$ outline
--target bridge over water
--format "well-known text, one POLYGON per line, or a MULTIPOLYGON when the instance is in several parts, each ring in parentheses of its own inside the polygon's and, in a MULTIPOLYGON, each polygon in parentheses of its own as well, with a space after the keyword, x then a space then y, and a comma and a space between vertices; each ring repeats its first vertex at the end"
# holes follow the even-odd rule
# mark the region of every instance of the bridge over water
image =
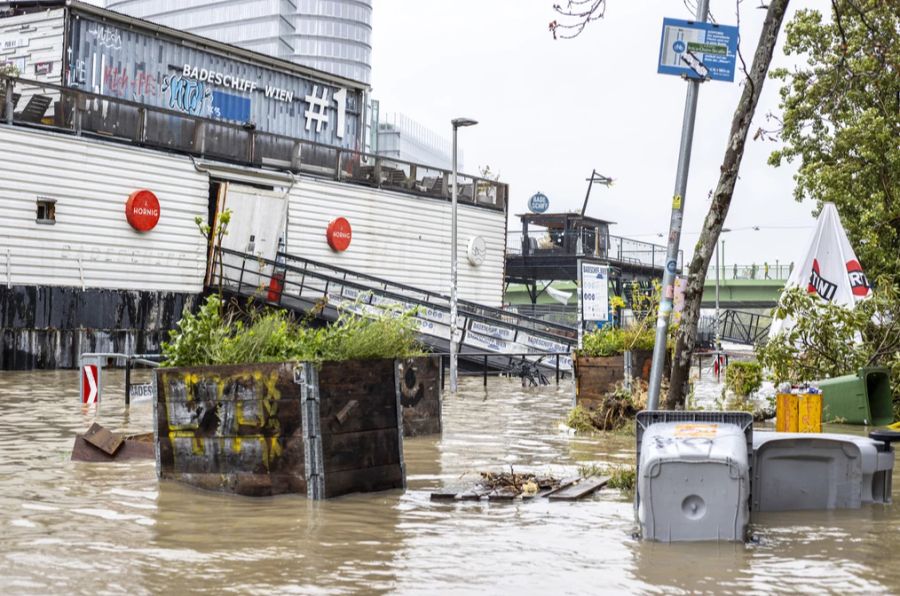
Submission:
MULTIPOLYGON (((775 264, 770 266, 764 263, 760 265, 728 265, 719 269, 719 304, 721 309, 748 309, 771 308, 775 306, 786 281, 794 265, 775 264)), ((711 266, 705 282, 702 303, 702 308, 715 308, 716 274, 715 267, 711 266)))

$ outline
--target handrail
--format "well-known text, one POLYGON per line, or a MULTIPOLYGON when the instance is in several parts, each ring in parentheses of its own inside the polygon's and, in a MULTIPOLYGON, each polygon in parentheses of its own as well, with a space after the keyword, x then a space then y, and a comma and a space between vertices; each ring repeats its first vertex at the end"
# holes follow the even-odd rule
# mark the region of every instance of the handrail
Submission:
MULTIPOLYGON (((777 261, 774 265, 764 261, 758 264, 754 263, 747 265, 731 264, 719 266, 719 280, 759 280, 784 281, 788 279, 794 268, 793 262, 785 264, 777 261)), ((715 281, 716 277, 716 268, 714 262, 707 270, 706 279, 715 281)))
MULTIPOLYGON (((449 303, 450 297, 442 293, 413 286, 345 268, 279 251, 276 257, 276 263, 278 257, 309 264, 314 266, 328 269, 346 275, 351 275, 374 282, 380 285, 388 285, 408 291, 444 299, 449 303)), ((510 316, 544 326, 554 327, 563 332, 572 332, 571 328, 566 326, 548 322, 535 318, 517 314, 503 309, 489 306, 466 300, 458 300, 458 306, 478 309, 487 312, 493 312, 501 315, 510 316)), ((235 256, 245 256, 241 253, 224 248, 220 250, 225 254, 231 254, 235 256)), ((268 264, 274 262, 266 260, 268 264)))
MULTIPOLYGON (((574 342, 573 330, 567 327, 489 307, 482 307, 474 303, 461 304, 460 312, 468 318, 496 326, 526 329, 531 334, 562 343, 570 344, 574 342), (488 313, 494 313, 522 322, 517 323, 477 312, 481 308, 488 313), (469 305, 476 306, 475 310, 468 310, 469 305), (521 323, 531 323, 530 327, 521 323), (554 334, 554 329, 562 332, 554 334)), ((236 257, 275 268, 281 271, 292 272, 307 277, 312 277, 328 283, 333 282, 340 285, 349 287, 361 292, 372 292, 402 303, 407 303, 449 313, 449 307, 406 295, 394 292, 386 288, 376 288, 342 277, 336 277, 304 267, 300 267, 223 248, 216 248, 217 253, 236 257)), ((401 289, 410 289, 424 295, 441 297, 441 295, 425 290, 405 286, 401 289)), ((227 264, 220 258, 216 264, 231 269, 240 269, 235 265, 227 264)), ((223 281, 239 281, 229 277, 223 277, 223 281)), ((393 283, 385 280, 381 285, 393 285, 393 283)), ((262 275, 262 272, 250 271, 250 274, 262 275)), ((305 260, 293 256, 294 260, 303 262, 305 260)), ((341 270, 352 275, 358 274, 347 270, 341 270)), ((314 266, 319 266, 319 263, 309 262, 314 266)), ((358 275, 363 278, 373 276, 358 275)), ((286 283, 296 283, 285 280, 286 283)), ((325 268, 332 267, 326 264, 325 268)))
MULTIPOLYGON (((442 294, 398 283, 324 263, 279 252, 278 256, 286 258, 284 262, 254 256, 225 248, 217 248, 215 252, 252 261, 282 270, 316 278, 326 282, 336 282, 343 286, 348 286, 362 292, 376 292, 390 299, 438 310, 449 313, 449 307, 427 301, 427 297, 448 298, 442 294), (310 270, 308 266, 319 267, 343 274, 345 277, 334 277, 321 272, 310 270), (390 286, 424 295, 426 300, 389 290, 390 286), (346 278, 348 274, 363 280, 373 281, 379 285, 389 287, 377 288, 346 278), (300 266, 287 264, 288 259, 308 265, 300 266)), ((467 301, 459 301, 460 312, 470 319, 478 320, 493 325, 518 327, 526 329, 531 333, 560 342, 569 343, 574 342, 573 329, 566 326, 467 301), (501 317, 516 319, 519 323, 505 320, 501 317)), ((221 260, 222 266, 234 269, 238 267, 226 264, 221 260)), ((229 277, 228 281, 236 281, 229 277)))
MULTIPOLYGON (((254 127, 187 113, 57 84, 7 75, 0 75, 0 92, 10 99, 17 84, 60 92, 56 102, 73 100, 71 121, 51 125, 35 122, 24 122, 8 113, 11 99, 0 104, 0 111, 6 123, 59 130, 69 130, 78 135, 86 133, 111 141, 125 141, 140 145, 160 145, 148 139, 148 113, 191 121, 194 125, 193 136, 165 144, 166 149, 201 156, 208 155, 225 161, 321 175, 325 173, 338 181, 372 184, 381 188, 448 199, 451 172, 442 168, 275 133, 258 130, 254 127), (94 100, 134 110, 136 119, 131 134, 112 136, 98 130, 90 130, 81 115, 92 112, 88 107, 94 100), (296 156, 293 149, 284 151, 283 159, 262 155, 259 145, 261 140, 304 148, 314 156, 317 151, 327 153, 326 165, 303 162, 303 152, 296 156), (209 148, 215 139, 206 140, 208 128, 229 131, 242 138, 228 145, 233 153, 235 144, 247 144, 246 154, 239 158, 231 154, 225 155, 209 148), (351 170, 364 162, 371 162, 373 171, 366 177, 355 179, 351 170), (402 174, 402 181, 393 179, 389 176, 380 176, 393 170, 402 174), (441 174, 433 178, 427 175, 420 181, 416 176, 419 172, 441 174), (424 185, 427 178, 433 181, 431 186, 424 185)), ((471 186, 471 195, 459 198, 464 203, 496 210, 505 210, 508 196, 508 184, 459 172, 458 176, 471 186), (485 190, 484 199, 479 199, 481 189, 485 190)))
MULTIPOLYGON (((563 231, 553 232, 553 237, 560 243, 550 247, 533 246, 525 243, 525 239, 538 241, 548 231, 530 228, 527 234, 509 231, 507 235, 507 254, 528 257, 578 255, 571 242, 566 242, 567 239, 575 238, 590 239, 582 243, 583 256, 592 256, 616 263, 623 263, 662 269, 665 265, 667 247, 612 234, 587 234, 583 231, 563 231), (598 255, 593 243, 596 239, 600 242, 598 255)), ((683 250, 679 250, 678 261, 678 268, 683 267, 683 250)))

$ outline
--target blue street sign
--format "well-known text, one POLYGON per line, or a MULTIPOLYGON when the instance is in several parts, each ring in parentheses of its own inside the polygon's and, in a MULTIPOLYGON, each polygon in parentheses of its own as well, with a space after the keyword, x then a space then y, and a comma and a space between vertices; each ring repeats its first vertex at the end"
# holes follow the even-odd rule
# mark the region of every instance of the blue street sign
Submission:
POLYGON ((707 79, 733 82, 734 78, 738 38, 738 27, 666 18, 664 18, 658 66, 658 73, 665 74, 682 75, 695 79, 707 79))
POLYGON ((549 207, 549 198, 540 191, 529 198, 528 205, 529 210, 535 213, 545 213, 549 207))

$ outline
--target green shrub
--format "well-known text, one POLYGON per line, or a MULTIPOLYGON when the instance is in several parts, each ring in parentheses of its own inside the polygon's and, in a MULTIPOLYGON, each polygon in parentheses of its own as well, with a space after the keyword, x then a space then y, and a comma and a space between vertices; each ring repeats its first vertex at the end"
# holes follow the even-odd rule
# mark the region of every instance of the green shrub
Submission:
POLYGON ((577 355, 592 357, 601 357, 617 355, 629 350, 652 350, 655 343, 655 329, 642 325, 633 325, 623 328, 619 328, 608 325, 598 330, 585 334, 583 338, 583 346, 577 355))
POLYGON ((594 432, 596 429, 591 415, 592 414, 579 405, 570 410, 567 416, 565 424, 576 431, 576 433, 583 434, 594 432))
POLYGON ((891 368, 891 383, 894 402, 900 406, 900 308, 900 283, 884 276, 876 282, 869 298, 859 301, 852 310, 824 300, 802 288, 792 288, 783 293, 774 312, 775 318, 790 318, 795 322, 792 327, 769 339, 765 346, 757 346, 757 356, 777 384, 783 381, 798 383, 855 373, 860 367, 885 366, 891 368))
POLYGON ((753 392, 759 389, 763 380, 763 374, 761 365, 755 361, 737 361, 729 363, 725 371, 725 388, 732 391, 739 397, 747 397, 753 392))
POLYGON ((166 366, 193 366, 220 362, 223 343, 229 335, 230 322, 223 319, 223 310, 221 298, 214 294, 209 296, 197 313, 193 314, 186 308, 181 319, 177 324, 177 329, 170 331, 170 342, 163 342, 161 347, 166 366))
POLYGON ((185 311, 177 329, 170 332, 170 341, 162 344, 165 366, 189 366, 288 361, 312 361, 393 358, 403 358, 421 355, 423 351, 417 339, 413 312, 382 311, 378 316, 368 317, 345 311, 335 323, 327 327, 315 328, 296 322, 285 311, 253 311, 243 320, 239 320, 234 311, 226 309, 219 296, 214 294, 208 297, 196 314, 185 311))

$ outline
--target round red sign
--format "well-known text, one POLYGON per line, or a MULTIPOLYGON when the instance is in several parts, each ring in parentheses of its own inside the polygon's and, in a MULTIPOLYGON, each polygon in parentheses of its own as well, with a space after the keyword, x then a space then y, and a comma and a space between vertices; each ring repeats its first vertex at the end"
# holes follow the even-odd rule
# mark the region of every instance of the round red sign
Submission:
POLYGON ((329 246, 334 250, 340 252, 345 251, 350 245, 352 237, 352 232, 351 227, 347 219, 343 217, 338 217, 331 221, 327 227, 326 236, 329 246))
POLYGON ((157 225, 160 217, 160 205, 156 196, 150 190, 142 189, 133 192, 128 198, 126 204, 126 217, 129 224, 135 229, 139 231, 144 232, 151 230, 157 225))

